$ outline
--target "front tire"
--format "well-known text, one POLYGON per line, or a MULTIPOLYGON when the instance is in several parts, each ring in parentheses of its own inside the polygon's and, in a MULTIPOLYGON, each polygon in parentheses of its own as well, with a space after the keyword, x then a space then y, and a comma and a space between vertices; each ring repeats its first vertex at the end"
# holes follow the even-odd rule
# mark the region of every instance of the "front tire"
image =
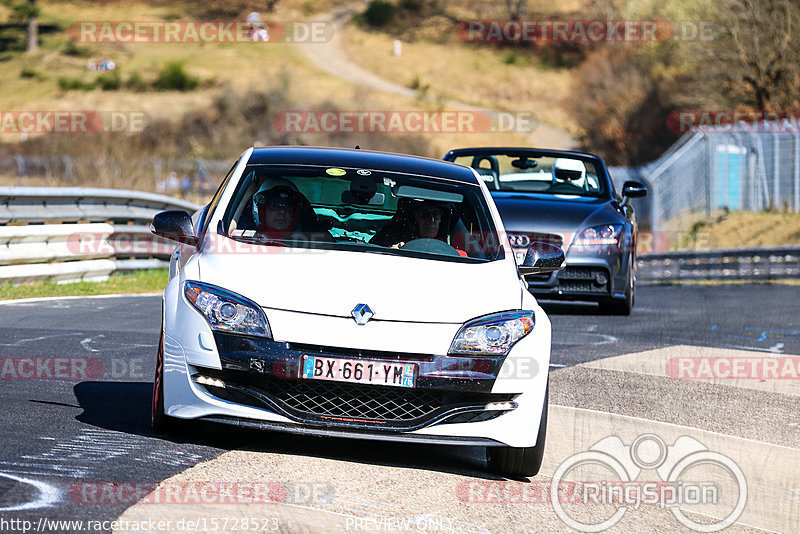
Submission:
POLYGON ((490 471, 497 474, 513 478, 525 478, 535 476, 539 471, 542 463, 545 445, 548 410, 549 386, 545 393, 544 402, 536 444, 532 447, 517 448, 513 447, 486 447, 486 454, 487 463, 490 471))
POLYGON ((611 315, 629 316, 632 312, 635 300, 635 277, 633 273, 634 266, 632 262, 635 261, 632 255, 629 262, 626 284, 625 297, 621 299, 611 299, 605 302, 601 302, 601 306, 604 311, 611 315))
POLYGON ((152 427, 155 433, 167 435, 176 433, 178 430, 179 421, 175 418, 166 415, 164 409, 164 372, 163 367, 164 353, 164 334, 162 330, 158 348, 155 376, 154 381, 152 401, 151 422, 152 427))

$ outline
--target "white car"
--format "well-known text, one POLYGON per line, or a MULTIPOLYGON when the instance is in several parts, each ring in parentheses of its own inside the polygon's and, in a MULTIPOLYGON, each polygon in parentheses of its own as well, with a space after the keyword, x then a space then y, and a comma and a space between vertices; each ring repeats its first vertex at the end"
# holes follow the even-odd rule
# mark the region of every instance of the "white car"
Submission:
POLYGON ((473 169, 439 160, 361 150, 299 147, 248 148, 238 159, 208 205, 192 216, 182 211, 161 212, 152 219, 151 232, 180 242, 170 265, 170 279, 163 295, 162 333, 157 359, 152 412, 154 428, 163 433, 190 419, 305 434, 438 444, 486 446, 489 469, 508 476, 532 476, 538 472, 544 448, 551 335, 550 321, 529 292, 521 275, 554 271, 564 266, 564 253, 553 245, 533 243, 523 264, 518 267, 498 213, 484 182, 473 169))

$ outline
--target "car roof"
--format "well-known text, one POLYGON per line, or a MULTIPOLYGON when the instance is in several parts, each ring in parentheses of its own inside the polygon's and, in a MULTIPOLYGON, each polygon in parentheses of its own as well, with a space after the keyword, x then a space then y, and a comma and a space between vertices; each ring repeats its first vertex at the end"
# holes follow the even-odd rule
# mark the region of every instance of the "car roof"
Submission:
POLYGON ((441 160, 409 155, 365 150, 324 147, 290 146, 272 146, 268 147, 254 148, 247 164, 258 165, 316 165, 332 167, 342 167, 403 173, 437 177, 472 185, 478 185, 478 181, 473 170, 466 167, 441 160))
POLYGON ((546 149, 530 147, 471 147, 451 150, 445 155, 445 159, 466 155, 475 155, 493 154, 510 155, 514 156, 523 154, 533 157, 571 157, 597 160, 604 163, 601 157, 594 154, 575 151, 551 149, 546 149))

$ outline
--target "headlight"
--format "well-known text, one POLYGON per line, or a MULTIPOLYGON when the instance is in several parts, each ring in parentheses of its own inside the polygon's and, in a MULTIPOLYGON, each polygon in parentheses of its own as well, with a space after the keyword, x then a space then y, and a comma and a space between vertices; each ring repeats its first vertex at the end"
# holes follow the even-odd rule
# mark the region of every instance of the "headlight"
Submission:
POLYGON ((584 229, 578 236, 573 243, 573 245, 582 246, 600 246, 617 245, 619 240, 620 235, 623 229, 623 225, 601 225, 584 229))
POLYGON ((260 307, 252 301, 232 292, 209 284, 191 281, 186 281, 184 287, 184 294, 194 307, 203 314, 213 330, 231 332, 271 338, 271 332, 268 321, 260 307))
POLYGON ((450 348, 450 354, 499 355, 506 355, 513 345, 532 331, 534 326, 534 313, 530 311, 522 311, 518 312, 506 312, 478 318, 465 323, 458 332, 450 348))

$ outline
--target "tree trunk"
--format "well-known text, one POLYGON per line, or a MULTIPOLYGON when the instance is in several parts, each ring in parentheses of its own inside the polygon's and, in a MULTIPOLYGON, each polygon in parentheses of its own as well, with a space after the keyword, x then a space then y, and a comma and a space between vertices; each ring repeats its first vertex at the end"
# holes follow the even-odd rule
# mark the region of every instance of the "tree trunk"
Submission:
MULTIPOLYGON (((29 53, 37 51, 38 45, 38 21, 37 16, 33 15, 29 17, 28 24, 28 35, 26 51, 29 53)), ((36 5, 36 0, 29 0, 29 3, 34 9, 36 5)))
POLYGON ((26 50, 28 53, 35 52, 38 46, 38 21, 36 17, 31 17, 28 22, 28 33, 27 46, 26 50))

